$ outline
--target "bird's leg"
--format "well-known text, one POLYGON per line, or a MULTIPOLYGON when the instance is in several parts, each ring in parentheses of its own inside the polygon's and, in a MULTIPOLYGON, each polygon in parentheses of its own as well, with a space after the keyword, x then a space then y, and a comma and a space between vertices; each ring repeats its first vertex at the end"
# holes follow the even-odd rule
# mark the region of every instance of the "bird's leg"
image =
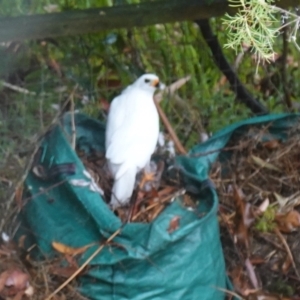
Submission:
POLYGON ((143 169, 143 173, 139 186, 140 191, 142 188, 143 190, 143 188, 148 181, 154 181, 155 179, 155 173, 153 172, 147 172, 144 170, 143 169))
POLYGON ((154 181, 156 177, 156 173, 151 170, 150 161, 143 170, 143 172, 140 183, 139 184, 139 189, 142 190, 147 182, 152 181, 154 181))

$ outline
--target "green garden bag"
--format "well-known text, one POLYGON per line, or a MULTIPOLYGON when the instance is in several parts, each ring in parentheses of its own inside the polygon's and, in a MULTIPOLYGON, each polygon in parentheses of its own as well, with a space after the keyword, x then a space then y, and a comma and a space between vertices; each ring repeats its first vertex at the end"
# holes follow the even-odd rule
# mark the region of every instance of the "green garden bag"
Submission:
MULTIPOLYGON (((179 198, 174 201, 150 224, 136 223, 122 224, 120 220, 109 208, 102 198, 99 190, 92 188, 92 179, 86 175, 84 165, 70 146, 71 126, 70 115, 66 114, 63 118, 61 124, 54 127, 47 133, 43 140, 32 170, 25 181, 24 207, 20 215, 21 223, 18 235, 25 234, 27 246, 37 244, 35 255, 41 255, 52 258, 56 253, 52 246, 53 241, 75 248, 93 244, 89 249, 80 256, 79 265, 85 262, 99 246, 120 228, 121 232, 91 261, 85 273, 79 277, 79 291, 90 300, 225 300, 224 290, 228 287, 223 254, 220 241, 217 214, 218 200, 216 192, 208 180, 209 164, 218 156, 198 157, 177 157, 175 166, 182 173, 187 190, 193 190, 199 202, 196 213, 185 208, 179 198), (180 225, 178 229, 168 233, 169 222, 175 217, 180 217, 180 225), (85 183, 79 187, 71 183, 75 181, 85 183)), ((103 124, 82 114, 77 113, 75 119, 77 147, 88 153, 93 150, 104 151, 104 138, 105 128, 103 124)), ((230 135, 236 128, 232 127, 204 144, 195 147, 191 152, 208 151, 223 146, 230 135)))

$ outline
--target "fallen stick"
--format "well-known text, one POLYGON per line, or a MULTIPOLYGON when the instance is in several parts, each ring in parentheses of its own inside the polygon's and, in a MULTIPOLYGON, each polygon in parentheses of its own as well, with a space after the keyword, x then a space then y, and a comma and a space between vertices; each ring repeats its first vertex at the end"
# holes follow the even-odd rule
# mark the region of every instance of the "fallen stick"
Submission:
POLYGON ((160 117, 163 123, 170 135, 170 136, 174 143, 177 150, 180 154, 187 154, 186 150, 178 138, 178 137, 173 128, 166 115, 162 109, 159 104, 160 103, 162 99, 164 94, 167 93, 170 95, 173 95, 175 91, 185 84, 189 79, 190 81, 190 76, 188 76, 178 80, 169 86, 165 88, 165 89, 154 96, 154 102, 158 111, 160 117))
POLYGON ((158 205, 165 203, 173 198, 180 196, 184 194, 185 194, 186 190, 184 189, 180 189, 172 194, 165 197, 156 202, 149 206, 144 210, 143 211, 139 211, 136 215, 133 216, 131 220, 134 221, 141 215, 145 213, 158 205))
POLYGON ((300 275, 297 269, 292 253, 284 237, 281 233, 278 228, 275 228, 274 231, 275 233, 278 237, 282 243, 292 264, 293 268, 295 273, 298 278, 299 279, 300 279, 300 275))
POLYGON ((96 251, 83 263, 80 268, 79 268, 62 284, 52 293, 44 300, 49 300, 53 298, 56 294, 69 284, 93 259, 99 254, 106 245, 110 242, 121 232, 121 228, 120 228, 112 234, 106 241, 105 243, 104 243, 96 249, 96 251))
POLYGON ((154 95, 154 100, 158 103, 160 103, 162 101, 163 97, 164 94, 168 94, 170 96, 174 95, 175 91, 182 87, 185 83, 191 79, 191 75, 184 77, 176 81, 168 86, 163 90, 154 95))

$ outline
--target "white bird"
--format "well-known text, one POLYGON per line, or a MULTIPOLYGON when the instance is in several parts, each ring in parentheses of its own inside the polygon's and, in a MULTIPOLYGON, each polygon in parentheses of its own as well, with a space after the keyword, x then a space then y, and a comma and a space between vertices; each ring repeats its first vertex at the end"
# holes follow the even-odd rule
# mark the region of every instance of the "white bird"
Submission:
POLYGON ((113 176, 114 180, 110 205, 114 209, 127 204, 133 192, 137 173, 143 169, 150 163, 150 159, 155 149, 158 140, 159 130, 159 116, 153 98, 155 90, 160 87, 159 78, 153 74, 145 74, 136 80, 133 84, 128 86, 120 95, 113 99, 109 111, 106 129, 106 157, 109 168, 113 176))

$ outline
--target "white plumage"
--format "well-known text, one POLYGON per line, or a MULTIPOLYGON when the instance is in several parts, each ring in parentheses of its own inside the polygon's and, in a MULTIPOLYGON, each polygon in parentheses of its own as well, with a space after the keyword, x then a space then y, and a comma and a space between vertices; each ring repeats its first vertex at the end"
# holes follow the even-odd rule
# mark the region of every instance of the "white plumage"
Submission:
POLYGON ((145 167, 150 161, 151 156, 155 149, 157 143, 159 132, 159 118, 157 110, 154 103, 153 96, 155 91, 159 86, 159 78, 153 74, 145 74, 139 78, 131 85, 126 88, 120 95, 113 99, 109 111, 106 132, 106 157, 109 168, 113 176, 114 180, 110 205, 114 208, 127 204, 132 194, 137 173, 145 167))

